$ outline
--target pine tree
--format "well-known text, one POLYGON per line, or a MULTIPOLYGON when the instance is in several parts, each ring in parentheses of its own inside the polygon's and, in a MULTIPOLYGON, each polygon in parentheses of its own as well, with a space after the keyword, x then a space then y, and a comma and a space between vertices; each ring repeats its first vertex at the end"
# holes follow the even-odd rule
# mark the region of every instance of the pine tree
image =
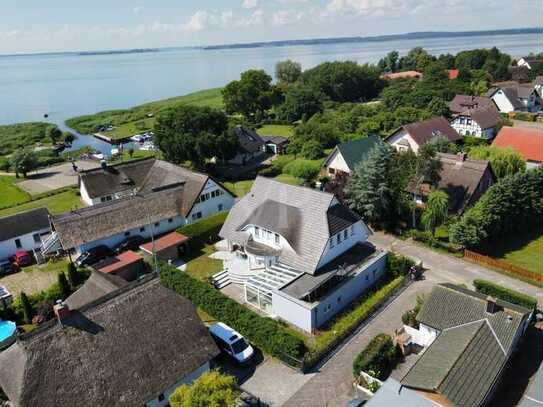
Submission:
POLYGON ((68 280, 70 284, 72 290, 76 290, 79 284, 79 276, 77 272, 77 269, 74 263, 70 262, 67 268, 68 280))
POLYGON ((63 273, 59 273, 58 278, 58 282, 63 300, 67 298, 71 293, 70 285, 69 284, 65 274, 63 273))
POLYGON ((25 292, 21 292, 20 297, 21 304, 23 309, 23 315, 25 323, 29 324, 32 323, 32 319, 34 311, 32 306, 25 292))

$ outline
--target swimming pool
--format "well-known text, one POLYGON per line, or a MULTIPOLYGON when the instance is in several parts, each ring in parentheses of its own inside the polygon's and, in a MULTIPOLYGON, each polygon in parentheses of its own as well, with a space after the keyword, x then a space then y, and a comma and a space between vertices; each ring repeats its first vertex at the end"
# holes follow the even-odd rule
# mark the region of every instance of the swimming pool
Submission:
POLYGON ((14 334, 16 330, 16 323, 9 321, 0 321, 0 349, 5 348, 3 347, 9 346, 14 338, 14 334))

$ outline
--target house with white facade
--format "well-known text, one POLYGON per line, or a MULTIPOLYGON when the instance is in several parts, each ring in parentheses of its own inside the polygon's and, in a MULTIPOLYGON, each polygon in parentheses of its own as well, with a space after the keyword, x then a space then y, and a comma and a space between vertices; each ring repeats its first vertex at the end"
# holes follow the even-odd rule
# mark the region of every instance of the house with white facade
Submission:
POLYGON ((49 217, 49 211, 45 208, 39 208, 33 210, 5 217, 0 218, 0 261, 13 256, 19 250, 24 250, 30 252, 41 249, 42 241, 46 239, 51 232, 49 217))
POLYGON ((419 148, 436 137, 445 137, 452 143, 459 141, 462 137, 451 125, 445 117, 435 117, 424 121, 408 124, 403 126, 390 136, 386 141, 399 151, 411 151, 418 153, 419 148))
POLYGON ((498 110, 492 99, 484 97, 479 97, 467 95, 456 95, 449 107, 452 114, 451 125, 460 135, 488 139, 492 139, 495 135, 495 130, 502 120, 498 110))
POLYGON ((415 343, 425 348, 422 354, 400 382, 402 386, 416 391, 440 405, 447 406, 477 407, 489 404, 507 366, 530 322, 533 310, 514 305, 452 284, 442 284, 435 287, 425 300, 417 317, 419 324, 418 330, 407 326, 406 331, 415 343))
POLYGON ((190 170, 155 158, 151 158, 110 167, 107 166, 82 173, 80 181, 81 195, 84 200, 91 202, 91 206, 62 214, 53 216, 51 222, 53 232, 50 238, 44 242, 44 251, 52 251, 61 248, 79 253, 100 245, 112 247, 120 243, 130 236, 139 235, 146 239, 170 232, 180 227, 200 220, 231 208, 234 203, 234 197, 225 187, 208 175, 190 170))
POLYGON ((362 219, 348 208, 340 203, 334 195, 309 188, 285 184, 268 178, 258 177, 249 193, 235 204, 220 232, 220 236, 226 240, 222 243, 234 258, 226 265, 227 269, 216 278, 217 283, 232 282, 242 285, 247 303, 274 317, 284 320, 307 332, 312 332, 331 318, 381 279, 385 275, 386 252, 379 251, 367 241, 370 231, 362 219))
MULTIPOLYGON (((43 324, 31 333, 20 335, 11 346, 0 353, 0 385, 13 407, 33 407, 74 406, 85 407, 108 406, 127 406, 164 407, 169 405, 169 397, 180 385, 189 384, 210 369, 210 364, 220 351, 197 314, 195 306, 188 300, 162 285, 156 276, 123 286, 87 303, 83 303, 75 310, 66 303, 55 304, 56 318, 43 324)), ((108 284, 109 275, 99 285, 108 284)))
POLYGON ((492 88, 487 92, 486 96, 492 99, 500 112, 503 113, 508 113, 516 111, 521 111, 534 112, 538 110, 537 97, 533 84, 523 84, 513 81, 494 84, 492 88))
POLYGON ((383 143, 380 137, 372 135, 367 137, 340 144, 337 145, 329 155, 325 161, 320 172, 321 176, 326 176, 332 179, 341 174, 350 176, 354 170, 361 162, 365 161, 372 149, 378 145, 383 143))
POLYGON ((517 66, 520 67, 525 67, 529 69, 530 70, 534 69, 537 65, 543 63, 543 60, 540 58, 528 56, 520 58, 517 62, 517 66))

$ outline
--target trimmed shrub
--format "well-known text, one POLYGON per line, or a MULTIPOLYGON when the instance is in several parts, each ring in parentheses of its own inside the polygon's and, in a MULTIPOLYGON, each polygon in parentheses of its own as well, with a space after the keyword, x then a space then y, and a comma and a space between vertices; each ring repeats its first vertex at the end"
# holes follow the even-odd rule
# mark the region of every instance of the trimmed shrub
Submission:
POLYGON ((353 363, 353 373, 356 378, 361 371, 367 372, 371 370, 376 373, 376 377, 381 380, 385 380, 395 365, 397 358, 396 349, 393 343, 392 336, 382 333, 372 339, 372 340, 364 350, 358 354, 353 363))
POLYGON ((407 275, 411 267, 412 267, 416 264, 412 259, 390 252, 387 257, 387 271, 389 275, 395 278, 399 276, 403 276, 407 275))
POLYGON ((217 240, 221 228, 225 221, 229 211, 222 212, 192 224, 179 228, 178 232, 190 238, 191 243, 196 245, 203 244, 217 240))
POLYGON ((504 301, 530 309, 535 309, 537 306, 537 301, 535 298, 499 285, 487 280, 475 279, 473 284, 477 292, 497 298, 504 301))
POLYGON ((265 352, 287 362, 293 362, 288 358, 300 359, 306 351, 304 342, 279 323, 269 318, 262 317, 242 305, 227 297, 208 284, 198 280, 185 273, 180 273, 175 267, 162 263, 160 274, 162 283, 191 301, 210 315, 232 327, 265 352))

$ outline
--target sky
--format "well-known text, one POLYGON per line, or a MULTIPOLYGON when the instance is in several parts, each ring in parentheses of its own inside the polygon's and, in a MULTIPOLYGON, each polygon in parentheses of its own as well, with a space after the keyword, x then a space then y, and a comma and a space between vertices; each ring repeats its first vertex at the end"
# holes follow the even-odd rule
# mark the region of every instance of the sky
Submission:
POLYGON ((0 11, 0 54, 35 52, 193 46, 293 39, 394 34, 418 31, 455 31, 535 27, 542 27, 543 0, 153 0, 94 0, 90 1, 70 0, 2 0, 0 11))

